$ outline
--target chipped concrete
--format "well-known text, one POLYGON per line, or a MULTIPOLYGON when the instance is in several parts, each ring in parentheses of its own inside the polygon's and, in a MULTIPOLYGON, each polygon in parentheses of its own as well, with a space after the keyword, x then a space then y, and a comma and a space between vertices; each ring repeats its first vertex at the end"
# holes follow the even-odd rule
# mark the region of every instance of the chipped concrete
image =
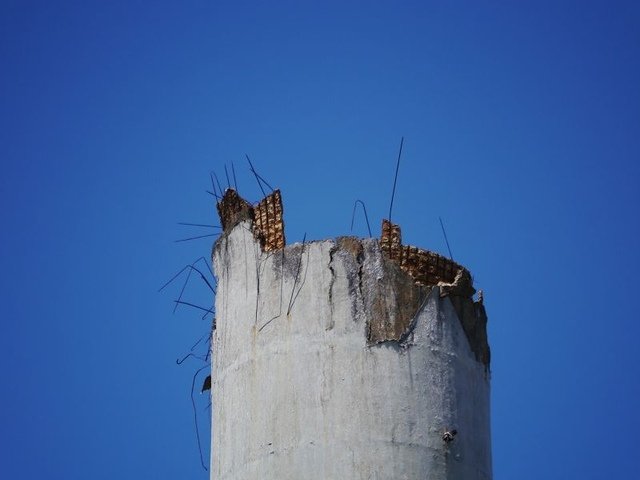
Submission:
POLYGON ((221 199, 216 205, 223 230, 223 234, 229 231, 243 220, 251 220, 252 230, 255 238, 260 244, 263 251, 269 252, 283 249, 286 243, 284 232, 283 210, 280 190, 275 190, 259 202, 255 207, 239 196, 234 189, 228 188, 221 199))
MULTIPOLYGON (((433 252, 408 245, 402 245, 400 226, 383 219, 382 226, 380 248, 386 258, 401 269, 419 286, 438 286, 442 297, 449 296, 459 318, 472 350, 479 362, 483 363, 488 371, 490 359, 490 351, 486 331, 487 316, 482 303, 482 297, 480 293, 478 302, 474 303, 472 299, 475 292, 471 275, 467 269, 452 260, 433 252)), ((415 300, 406 296, 405 311, 397 310, 400 319, 394 319, 396 330, 407 330, 407 324, 401 319, 410 314, 411 308, 415 307, 415 300)), ((377 329, 378 334, 373 339, 369 335, 369 340, 375 342, 399 339, 396 332, 388 329, 377 329)), ((391 283, 396 288, 405 289, 406 282, 397 279, 391 283)), ((394 297, 388 293, 385 298, 394 297)))
POLYGON ((413 321, 429 290, 417 284, 397 263, 386 258, 377 242, 373 240, 364 242, 365 253, 362 268, 361 277, 365 315, 367 320, 367 343, 372 344, 393 341, 404 343, 413 326, 413 321))
POLYGON ((473 288, 462 267, 418 252, 430 276, 415 278, 417 270, 401 266, 408 247, 401 246, 400 229, 391 229, 393 247, 402 254, 391 259, 376 239, 359 240, 351 237, 293 245, 268 252, 254 234, 253 217, 236 216, 214 247, 213 258, 218 284, 216 299, 217 325, 213 338, 212 385, 213 408, 211 478, 216 480, 247 479, 336 480, 431 479, 480 480, 491 479, 488 352, 477 347, 486 344, 486 315, 481 302, 473 303, 469 288, 473 288))

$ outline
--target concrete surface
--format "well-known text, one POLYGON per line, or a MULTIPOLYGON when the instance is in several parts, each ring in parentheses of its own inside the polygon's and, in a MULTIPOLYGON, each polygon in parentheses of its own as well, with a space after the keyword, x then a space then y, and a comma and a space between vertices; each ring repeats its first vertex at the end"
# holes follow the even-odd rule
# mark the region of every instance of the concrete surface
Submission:
POLYGON ((211 480, 272 480, 492 479, 491 466, 488 369, 474 355, 449 297, 440 297, 438 286, 405 295, 404 279, 385 262, 376 240, 342 239, 291 245, 274 252, 264 253, 252 235, 250 221, 243 221, 224 234, 214 247, 213 260, 218 283, 216 299, 217 325, 213 340, 212 383, 213 420, 212 431, 211 480), (398 329, 390 328, 391 340, 372 342, 367 340, 372 325, 394 321, 395 308, 410 308, 416 313, 398 329), (443 440, 444 431, 458 431, 450 443, 443 440))

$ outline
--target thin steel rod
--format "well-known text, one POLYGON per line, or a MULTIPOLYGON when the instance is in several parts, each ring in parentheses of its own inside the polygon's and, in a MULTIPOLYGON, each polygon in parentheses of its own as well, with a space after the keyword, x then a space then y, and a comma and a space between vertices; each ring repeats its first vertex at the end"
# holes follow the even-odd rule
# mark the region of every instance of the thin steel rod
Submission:
POLYGON ((229 177, 228 170, 226 165, 225 163, 224 168, 225 174, 227 182, 227 188, 230 188, 231 186, 230 178, 229 177))
POLYGON ((197 442, 199 450, 200 457, 200 461, 202 466, 205 471, 209 471, 205 465, 202 452, 202 448, 200 438, 197 417, 197 410, 193 394, 195 387, 195 382, 197 377, 200 372, 210 365, 205 365, 196 371, 193 377, 192 381, 191 394, 191 398, 194 414, 194 421, 196 432, 197 442))
POLYGON ((220 195, 223 196, 223 192, 224 192, 221 186, 218 178, 215 172, 214 171, 213 175, 216 181, 218 188, 220 192, 220 195))
POLYGON ((245 154, 246 157, 250 166, 250 169, 256 180, 261 191, 263 195, 263 197, 266 197, 266 193, 263 188, 258 175, 253 167, 252 163, 248 155, 249 154, 245 154))
POLYGON ((212 194, 217 198, 215 199, 220 200, 221 198, 222 193, 221 191, 219 196, 218 194, 214 180, 213 174, 214 173, 210 172, 210 178, 212 186, 213 192, 207 192, 212 194))
POLYGON ((396 167, 394 180, 392 193, 389 211, 389 217, 388 215, 389 222, 391 222, 392 210, 394 199, 399 168, 402 151, 403 147, 403 143, 404 137, 402 137, 398 155, 396 167))
POLYGON ((173 301, 177 304, 180 304, 190 306, 197 309, 208 312, 209 313, 214 313, 213 310, 207 309, 191 303, 179 300, 177 300, 173 301))
POLYGON ((238 191, 237 180, 235 170, 233 160, 231 164, 233 179, 234 183, 234 187, 237 193, 238 191))
MULTIPOLYGON (((257 172, 253 166, 253 165, 247 154, 245 154, 248 161, 249 161, 250 167, 251 170, 259 184, 260 184, 260 182, 264 183, 272 192, 274 191, 273 187, 260 175, 257 172)), ((260 186, 264 196, 266 196, 266 194, 263 189, 261 185, 260 186)))
POLYGON ((221 226, 204 224, 191 223, 183 222, 177 222, 178 225, 187 226, 192 226, 203 227, 220 229, 222 228, 221 226))
POLYGON ((297 282, 299 277, 301 264, 302 262, 302 257, 304 253, 306 237, 306 232, 303 237, 302 246, 296 272, 289 302, 287 311, 287 315, 289 315, 291 310, 294 298, 295 288, 296 290, 297 282))
POLYGON ((359 203, 361 204, 363 209, 367 226, 369 234, 369 237, 372 237, 372 235, 368 217, 366 207, 364 203, 360 200, 356 200, 354 203, 354 206, 352 214, 351 224, 350 231, 354 230, 353 229, 354 222, 357 205, 359 203))
POLYGON ((447 236, 443 222, 441 217, 439 217, 439 219, 443 234, 446 244, 449 254, 451 260, 453 260, 453 258, 451 250, 447 236))
POLYGON ((174 243, 178 243, 193 240, 208 237, 219 235, 219 233, 212 233, 214 234, 210 234, 192 237, 181 239, 175 240, 174 243))

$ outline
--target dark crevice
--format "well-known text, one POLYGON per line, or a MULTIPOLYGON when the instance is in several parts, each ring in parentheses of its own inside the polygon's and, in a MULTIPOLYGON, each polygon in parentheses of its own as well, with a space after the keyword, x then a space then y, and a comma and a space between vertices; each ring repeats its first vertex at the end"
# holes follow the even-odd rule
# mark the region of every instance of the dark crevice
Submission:
POLYGON ((336 274, 333 266, 334 254, 337 250, 338 246, 335 244, 329 249, 329 268, 331 275, 328 291, 328 299, 330 310, 330 319, 326 330, 330 330, 334 328, 335 322, 333 316, 334 315, 333 296, 333 289, 335 281, 335 276, 336 274))

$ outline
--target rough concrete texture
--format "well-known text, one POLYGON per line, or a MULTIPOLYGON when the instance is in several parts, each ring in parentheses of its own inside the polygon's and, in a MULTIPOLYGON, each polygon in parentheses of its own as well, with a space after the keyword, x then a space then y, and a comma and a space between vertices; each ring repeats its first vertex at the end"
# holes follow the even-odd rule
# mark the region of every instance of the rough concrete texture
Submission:
MULTIPOLYGON (((216 299, 217 325, 213 340, 212 391, 213 410, 211 478, 218 480, 284 479, 311 480, 491 479, 488 374, 486 365, 475 357, 456 311, 454 295, 441 296, 441 287, 420 287, 381 252, 378 241, 349 238, 293 245, 266 253, 254 236, 250 220, 244 220, 227 230, 215 245, 213 258, 218 284, 216 299), (444 434, 456 430, 455 436, 444 434)), ((475 312, 482 305, 470 303, 475 312)))
MULTIPOLYGON (((475 292, 470 271, 452 260, 433 252, 408 245, 402 245, 400 226, 383 219, 382 224, 380 247, 386 258, 390 260, 411 278, 416 285, 429 287, 440 286, 440 296, 450 296, 476 359, 484 364, 488 371, 490 360, 490 350, 486 333, 487 319, 480 294, 478 302, 474 302, 472 298, 475 292)), ((392 319, 396 331, 391 333, 388 329, 374 330, 373 338, 369 330, 369 340, 375 342, 398 339, 394 334, 405 325, 405 315, 415 313, 415 309, 398 310, 399 317, 392 319)), ((405 283, 396 276, 391 282, 393 290, 400 284, 405 289, 405 283)), ((406 304, 405 302, 399 302, 399 305, 406 304)))

